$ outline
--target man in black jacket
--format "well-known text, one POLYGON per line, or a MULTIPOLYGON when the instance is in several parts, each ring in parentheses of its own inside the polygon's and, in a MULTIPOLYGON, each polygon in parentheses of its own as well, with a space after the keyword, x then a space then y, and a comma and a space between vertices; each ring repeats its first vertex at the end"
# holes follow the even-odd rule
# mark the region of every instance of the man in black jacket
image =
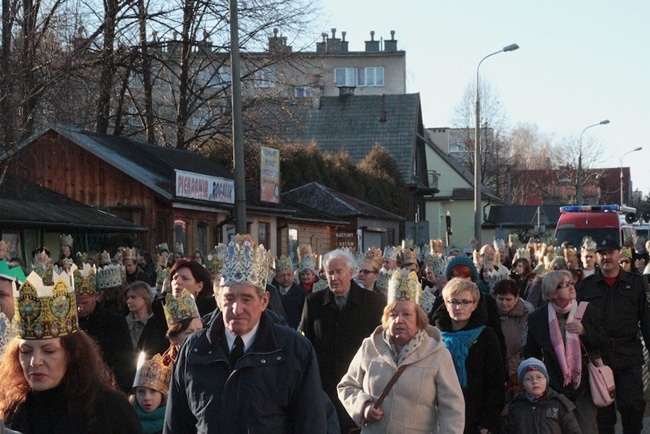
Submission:
POLYGON ((614 433, 617 408, 621 415, 624 433, 640 433, 643 428, 643 419, 645 408, 643 392, 642 367, 644 362, 641 342, 638 336, 640 330, 647 347, 650 343, 650 292, 646 280, 638 274, 625 272, 620 266, 621 255, 618 241, 607 239, 598 244, 596 254, 599 267, 595 273, 581 282, 577 289, 577 300, 589 302, 603 313, 603 325, 608 337, 608 353, 603 355, 604 362, 612 368, 616 386, 616 402, 608 407, 599 409, 598 424, 600 433, 614 433))
POLYGON ((323 389, 332 401, 337 411, 341 432, 346 433, 356 425, 339 400, 336 387, 341 378, 345 375, 352 360, 365 338, 370 336, 375 329, 380 324, 384 306, 383 299, 375 293, 362 288, 353 281, 354 258, 346 251, 336 250, 327 255, 325 266, 329 288, 307 295, 303 311, 301 323, 304 334, 313 343, 318 359, 323 389))
POLYGON ((305 298, 308 294, 306 290, 295 282, 294 277, 294 273, 290 257, 282 256, 276 259, 276 272, 275 279, 277 282, 277 289, 280 293, 282 306, 286 314, 287 323, 291 328, 296 329, 299 325, 305 298))
POLYGON ((256 247, 248 235, 243 237, 238 235, 230 244, 222 273, 222 279, 218 294, 218 304, 221 310, 207 328, 196 333, 187 339, 181 348, 176 362, 166 409, 164 434, 197 432, 205 433, 326 433, 326 416, 316 356, 310 342, 294 330, 273 323, 265 310, 269 301, 269 295, 266 291, 269 253, 261 246, 256 247))

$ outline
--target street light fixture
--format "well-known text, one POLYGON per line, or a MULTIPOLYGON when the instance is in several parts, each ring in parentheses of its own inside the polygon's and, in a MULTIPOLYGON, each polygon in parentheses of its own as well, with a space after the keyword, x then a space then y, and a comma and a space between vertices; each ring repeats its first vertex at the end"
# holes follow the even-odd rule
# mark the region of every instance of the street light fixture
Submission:
POLYGON ((624 188, 623 166, 623 158, 627 155, 634 152, 642 150, 642 147, 638 147, 634 149, 625 153, 621 156, 619 160, 620 164, 620 205, 624 205, 624 193, 623 186, 624 188))
POLYGON ((597 126, 602 125, 606 125, 611 122, 607 119, 595 124, 587 126, 582 130, 579 141, 578 166, 577 173, 577 205, 582 205, 583 199, 583 178, 582 155, 582 143, 584 132, 588 129, 597 126))
POLYGON ((479 77, 479 70, 483 61, 490 57, 500 53, 513 51, 520 48, 515 42, 505 47, 498 51, 489 54, 480 60, 477 66, 476 73, 476 88, 475 111, 475 126, 474 159, 474 237, 477 241, 480 248, 481 244, 481 225, 482 221, 481 186, 481 158, 480 125, 480 100, 479 77))

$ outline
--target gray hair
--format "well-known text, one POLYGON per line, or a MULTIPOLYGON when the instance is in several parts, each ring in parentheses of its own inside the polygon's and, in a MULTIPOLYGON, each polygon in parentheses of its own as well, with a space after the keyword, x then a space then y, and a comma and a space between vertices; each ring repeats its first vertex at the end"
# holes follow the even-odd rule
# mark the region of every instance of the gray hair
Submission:
POLYGON ((543 277, 542 284, 542 295, 545 301, 550 301, 552 297, 558 290, 558 286, 562 281, 564 277, 568 277, 571 281, 573 278, 572 274, 566 270, 558 270, 556 271, 552 271, 548 273, 543 277))
POLYGON ((328 266, 331 260, 336 259, 343 259, 347 267, 354 271, 356 262, 352 254, 347 251, 340 249, 336 249, 326 254, 324 261, 324 266, 326 274, 328 271, 328 266))

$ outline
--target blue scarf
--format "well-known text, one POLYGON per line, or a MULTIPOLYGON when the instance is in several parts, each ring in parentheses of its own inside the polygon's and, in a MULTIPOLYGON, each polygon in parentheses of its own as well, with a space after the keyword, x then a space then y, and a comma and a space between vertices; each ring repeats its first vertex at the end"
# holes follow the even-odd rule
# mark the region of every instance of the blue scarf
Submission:
POLYGON ((158 408, 148 413, 144 411, 136 400, 134 406, 142 427, 145 434, 151 434, 161 432, 163 428, 165 411, 166 405, 162 405, 158 408))
POLYGON ((469 348, 482 332, 485 326, 481 326, 476 328, 464 331, 446 332, 442 331, 441 334, 444 342, 452 357, 460 384, 463 389, 467 388, 467 372, 465 362, 468 355, 469 348))

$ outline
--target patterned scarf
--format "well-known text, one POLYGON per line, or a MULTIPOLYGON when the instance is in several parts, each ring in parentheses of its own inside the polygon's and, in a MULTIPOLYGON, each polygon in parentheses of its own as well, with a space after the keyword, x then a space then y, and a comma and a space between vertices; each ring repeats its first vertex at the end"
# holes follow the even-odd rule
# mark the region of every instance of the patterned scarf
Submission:
POLYGON ((577 303, 573 300, 564 308, 560 308, 552 302, 548 304, 548 315, 550 338, 563 375, 563 385, 565 388, 568 384, 573 383, 574 390, 578 388, 581 382, 582 366, 580 343, 579 334, 565 331, 566 342, 564 342, 557 317, 558 314, 563 314, 570 313, 567 322, 573 321, 577 308, 577 303))
POLYGON ((481 326, 473 329, 451 332, 441 332, 444 343, 451 354, 460 384, 463 389, 467 389, 467 372, 465 363, 470 347, 482 332, 485 326, 481 326))
POLYGON ((421 329, 404 345, 399 353, 397 352, 393 337, 388 333, 388 329, 382 332, 383 341, 386 343, 397 366, 409 355, 413 353, 420 345, 424 340, 427 335, 425 330, 421 329))

